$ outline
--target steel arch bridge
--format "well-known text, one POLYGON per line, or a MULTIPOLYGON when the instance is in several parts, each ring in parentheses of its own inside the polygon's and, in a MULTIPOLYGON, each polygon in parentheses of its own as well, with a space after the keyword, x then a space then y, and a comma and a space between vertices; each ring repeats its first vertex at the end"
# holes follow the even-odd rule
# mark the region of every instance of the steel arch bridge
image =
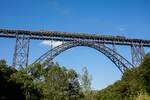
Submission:
POLYGON ((68 49, 79 46, 85 46, 96 49, 97 50, 102 53, 110 59, 118 68, 122 73, 125 69, 132 68, 139 65, 143 58, 145 54, 144 49, 146 47, 150 47, 150 40, 138 39, 132 39, 121 36, 104 35, 96 34, 75 33, 66 32, 50 31, 35 31, 21 30, 1 29, 0 30, 0 38, 10 38, 8 39, 14 38, 17 40, 16 41, 13 58, 13 67, 20 67, 18 68, 24 67, 28 65, 28 59, 29 55, 30 41, 33 40, 42 40, 59 41, 63 42, 63 44, 51 49, 51 50, 48 51, 36 60, 33 64, 36 63, 40 62, 41 63, 52 60, 58 55, 62 52, 68 49), (119 54, 116 49, 116 45, 123 46, 127 46, 131 48, 131 51, 132 63, 119 54), (112 48, 111 48, 106 45, 112 45, 112 48))
POLYGON ((92 42, 76 41, 74 42, 68 42, 58 46, 50 50, 37 59, 33 64, 38 63, 44 63, 45 61, 47 62, 51 62, 51 60, 53 60, 56 56, 65 51, 71 48, 79 46, 85 46, 95 49, 100 52, 102 53, 110 59, 118 68, 122 73, 128 68, 133 68, 134 66, 128 61, 123 57, 113 50, 103 44, 99 44, 92 42))

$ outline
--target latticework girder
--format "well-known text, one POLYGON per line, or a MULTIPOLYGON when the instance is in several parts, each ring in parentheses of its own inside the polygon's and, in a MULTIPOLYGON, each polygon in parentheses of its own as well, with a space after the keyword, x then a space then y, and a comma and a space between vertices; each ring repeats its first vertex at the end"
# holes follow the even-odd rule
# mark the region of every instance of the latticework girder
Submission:
POLYGON ((29 51, 30 37, 31 36, 26 36, 17 34, 16 37, 16 41, 14 54, 13 59, 13 65, 12 66, 18 69, 19 69, 28 65, 28 61, 29 51))
POLYGON ((118 68, 122 73, 128 68, 133 68, 134 66, 127 60, 119 54, 113 50, 109 48, 103 44, 99 44, 92 42, 76 41, 78 42, 68 42, 58 46, 50 50, 37 59, 33 64, 36 63, 42 63, 49 62, 53 59, 58 55, 64 51, 71 48, 79 46, 87 46, 95 49, 102 53, 110 59, 118 68))
POLYGON ((138 66, 141 62, 145 54, 144 47, 141 45, 132 45, 131 48, 132 62, 132 63, 134 66, 138 66))

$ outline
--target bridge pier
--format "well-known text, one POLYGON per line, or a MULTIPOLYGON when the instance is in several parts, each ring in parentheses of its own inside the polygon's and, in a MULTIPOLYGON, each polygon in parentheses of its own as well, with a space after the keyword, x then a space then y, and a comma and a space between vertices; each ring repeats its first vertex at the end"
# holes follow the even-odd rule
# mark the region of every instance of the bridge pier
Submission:
POLYGON ((140 45, 131 45, 131 53, 132 59, 132 63, 134 66, 138 66, 140 64, 144 57, 145 53, 143 45, 142 44, 140 45))
POLYGON ((28 61, 29 51, 30 39, 30 35, 25 36, 24 34, 22 35, 18 35, 20 34, 16 33, 16 40, 14 53, 13 58, 13 62, 12 67, 17 68, 18 69, 19 67, 19 69, 24 67, 28 65, 28 61))

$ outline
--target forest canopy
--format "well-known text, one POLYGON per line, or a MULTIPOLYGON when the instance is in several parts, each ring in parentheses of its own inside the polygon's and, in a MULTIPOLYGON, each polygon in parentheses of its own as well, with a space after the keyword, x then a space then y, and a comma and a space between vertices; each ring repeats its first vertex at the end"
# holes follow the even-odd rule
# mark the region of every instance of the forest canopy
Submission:
POLYGON ((3 100, 8 100, 12 99, 19 100, 149 100, 150 96, 150 54, 147 54, 142 62, 138 67, 126 70, 123 74, 121 79, 117 81, 113 84, 109 86, 102 90, 94 90, 90 87, 91 83, 91 77, 90 77, 87 69, 83 67, 83 74, 79 75, 76 71, 72 69, 68 69, 59 65, 60 64, 53 64, 47 67, 44 65, 38 63, 33 65, 30 65, 25 68, 18 70, 15 69, 10 66, 8 66, 5 60, 0 60, 0 99, 3 100))

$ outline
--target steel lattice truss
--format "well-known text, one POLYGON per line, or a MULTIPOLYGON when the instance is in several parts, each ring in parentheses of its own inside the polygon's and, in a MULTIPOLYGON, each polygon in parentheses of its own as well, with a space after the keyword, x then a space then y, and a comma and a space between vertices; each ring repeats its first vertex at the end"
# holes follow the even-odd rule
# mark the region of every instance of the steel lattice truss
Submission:
POLYGON ((3 38, 16 38, 16 42, 13 59, 13 67, 24 67, 28 65, 29 48, 30 44, 30 40, 49 40, 60 41, 65 42, 65 43, 61 45, 50 50, 43 55, 38 59, 34 62, 41 62, 43 63, 52 61, 54 58, 62 52, 70 48, 78 46, 87 46, 95 49, 102 53, 110 59, 119 69, 122 73, 125 69, 130 68, 131 68, 134 66, 138 66, 142 60, 145 54, 144 49, 144 47, 150 47, 150 40, 136 39, 132 39, 121 36, 102 35, 98 34, 94 34, 76 33, 65 32, 49 31, 34 31, 20 30, 0 29, 0 37, 3 38), (127 60, 119 54, 117 52, 117 48, 114 46, 119 45, 123 46, 125 45, 131 47, 132 64, 127 60), (112 49, 106 46, 107 44, 112 45, 112 49))
POLYGON ((36 63, 45 63, 45 61, 47 62, 51 62, 51 60, 52 60, 58 55, 64 51, 74 47, 81 46, 87 46, 95 49, 102 53, 106 56, 118 67, 121 72, 122 72, 128 68, 133 68, 134 66, 128 61, 123 57, 113 50, 109 48, 102 44, 98 44, 93 42, 91 42, 77 41, 75 42, 68 42, 58 46, 50 50, 44 54, 33 63, 33 64, 36 63))
POLYGON ((13 66, 12 64, 13 67, 17 66, 15 67, 19 66, 19 68, 23 68, 23 67, 28 65, 28 62, 29 50, 30 36, 27 37, 29 38, 24 38, 24 35, 21 35, 21 36, 17 34, 16 37, 16 42, 14 54, 13 59, 13 66))

